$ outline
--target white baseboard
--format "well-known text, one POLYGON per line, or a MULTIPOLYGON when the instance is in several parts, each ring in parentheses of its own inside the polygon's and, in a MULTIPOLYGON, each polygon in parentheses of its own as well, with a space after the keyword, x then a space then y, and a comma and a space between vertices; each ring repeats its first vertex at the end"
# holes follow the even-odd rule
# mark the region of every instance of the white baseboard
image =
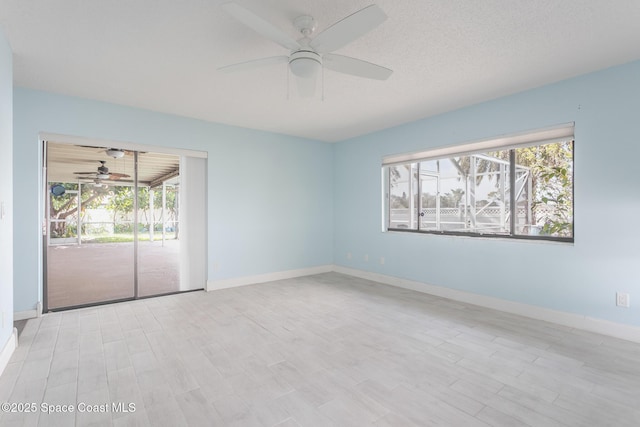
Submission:
POLYGON ((17 312, 14 312, 13 318, 15 322, 16 321, 30 319, 39 317, 39 314, 37 309, 33 309, 35 310, 29 310, 17 312))
POLYGON ((554 323, 573 328, 601 334, 635 342, 640 342, 640 327, 618 323, 577 314, 564 312, 502 299, 467 292, 394 277, 335 265, 333 271, 398 287, 412 290, 466 303, 554 323))
POLYGON ((14 321, 24 320, 29 319, 40 317, 42 317, 42 302, 38 302, 36 306, 36 309, 17 312, 14 312, 14 316, 13 317, 14 321))
POLYGON ((218 280, 208 280, 206 290, 210 291, 230 288, 242 286, 262 283, 299 277, 330 272, 334 270, 334 265, 324 265, 315 267, 277 272, 263 274, 251 276, 238 277, 234 278, 218 280))
POLYGON ((16 328, 13 328, 13 331, 4 347, 0 352, 0 376, 3 373, 14 351, 17 346, 17 338, 18 336, 16 328))

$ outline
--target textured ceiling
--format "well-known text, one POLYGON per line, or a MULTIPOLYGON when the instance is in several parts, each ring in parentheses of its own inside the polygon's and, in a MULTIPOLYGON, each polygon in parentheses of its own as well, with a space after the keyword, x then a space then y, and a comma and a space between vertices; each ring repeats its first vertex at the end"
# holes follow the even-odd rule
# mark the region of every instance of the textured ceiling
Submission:
MULTIPOLYGON (((324 77, 324 97, 299 98, 292 81, 287 80, 286 65, 275 65, 257 70, 226 74, 215 71, 219 66, 262 57, 289 54, 285 49, 257 35, 220 10, 221 0, 130 0, 123 2, 96 0, 0 0, 0 24, 14 49, 14 82, 20 86, 94 99, 217 122, 328 141, 338 141, 614 65, 640 59, 640 0, 444 0, 377 0, 389 19, 370 33, 336 52, 372 62, 394 69, 394 74, 386 81, 365 80, 325 70, 324 77)), ((338 20, 370 4, 372 0, 237 0, 295 36, 291 21, 300 14, 313 14, 318 24, 317 33, 338 20)))

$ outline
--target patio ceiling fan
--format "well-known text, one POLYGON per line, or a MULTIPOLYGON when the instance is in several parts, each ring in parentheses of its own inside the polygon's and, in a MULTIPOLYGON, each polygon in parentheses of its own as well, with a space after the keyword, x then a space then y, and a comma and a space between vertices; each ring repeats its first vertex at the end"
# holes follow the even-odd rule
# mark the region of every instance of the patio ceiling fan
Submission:
POLYGON ((74 172, 75 175, 83 175, 80 177, 86 178, 90 178, 96 180, 118 180, 122 178, 128 178, 131 176, 126 174, 120 173, 110 172, 108 167, 106 165, 106 161, 99 161, 101 165, 97 169, 97 171, 93 172, 74 172))
MULTIPOLYGON (((80 147, 94 149, 98 149, 98 153, 104 153, 109 156, 115 159, 119 159, 125 156, 125 155, 129 156, 133 156, 133 151, 119 148, 107 147, 90 146, 84 145, 80 145, 80 147)), ((142 151, 138 153, 143 153, 142 151)))
POLYGON ((225 66, 217 70, 224 72, 232 72, 280 63, 288 63, 289 70, 296 78, 301 96, 312 96, 315 92, 316 76, 323 67, 331 70, 364 78, 383 80, 389 78, 393 71, 388 68, 352 57, 331 53, 354 41, 377 27, 386 20, 387 16, 378 5, 372 4, 342 19, 312 38, 311 37, 315 29, 315 19, 308 15, 299 16, 293 22, 294 27, 301 33, 302 37, 298 41, 256 13, 234 2, 222 3, 222 8, 231 16, 264 37, 271 40, 289 50, 289 54, 258 59, 225 66))

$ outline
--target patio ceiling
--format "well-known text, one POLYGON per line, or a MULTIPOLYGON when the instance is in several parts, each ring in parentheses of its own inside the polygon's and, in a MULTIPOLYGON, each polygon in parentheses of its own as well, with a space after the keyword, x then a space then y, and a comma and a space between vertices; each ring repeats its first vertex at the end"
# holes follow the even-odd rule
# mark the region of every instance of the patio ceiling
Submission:
MULTIPOLYGON (((99 181, 109 184, 133 183, 134 175, 134 153, 127 150, 122 158, 116 159, 107 155, 105 147, 96 147, 80 146, 62 143, 48 142, 47 163, 48 182, 78 182, 79 179, 85 182, 95 181, 96 176, 89 174, 76 174, 76 172, 96 172, 101 165, 100 161, 104 161, 110 173, 125 174, 130 176, 117 179, 105 179, 99 181)), ((138 180, 141 185, 155 185, 178 175, 180 159, 177 155, 160 153, 138 152, 138 180)))

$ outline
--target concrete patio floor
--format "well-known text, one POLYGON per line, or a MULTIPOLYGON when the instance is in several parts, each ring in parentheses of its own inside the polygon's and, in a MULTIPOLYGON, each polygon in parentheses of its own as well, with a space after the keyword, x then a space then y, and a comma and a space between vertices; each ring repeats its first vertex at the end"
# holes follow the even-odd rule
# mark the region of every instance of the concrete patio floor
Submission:
MULTIPOLYGON (((80 245, 61 245, 49 246, 47 252, 47 287, 48 309, 53 309, 130 298, 134 297, 134 247, 131 243, 92 243, 80 245)), ((180 241, 174 240, 166 240, 163 245, 161 241, 149 242, 139 242, 138 267, 138 296, 149 296, 180 291, 179 256, 180 241)))

